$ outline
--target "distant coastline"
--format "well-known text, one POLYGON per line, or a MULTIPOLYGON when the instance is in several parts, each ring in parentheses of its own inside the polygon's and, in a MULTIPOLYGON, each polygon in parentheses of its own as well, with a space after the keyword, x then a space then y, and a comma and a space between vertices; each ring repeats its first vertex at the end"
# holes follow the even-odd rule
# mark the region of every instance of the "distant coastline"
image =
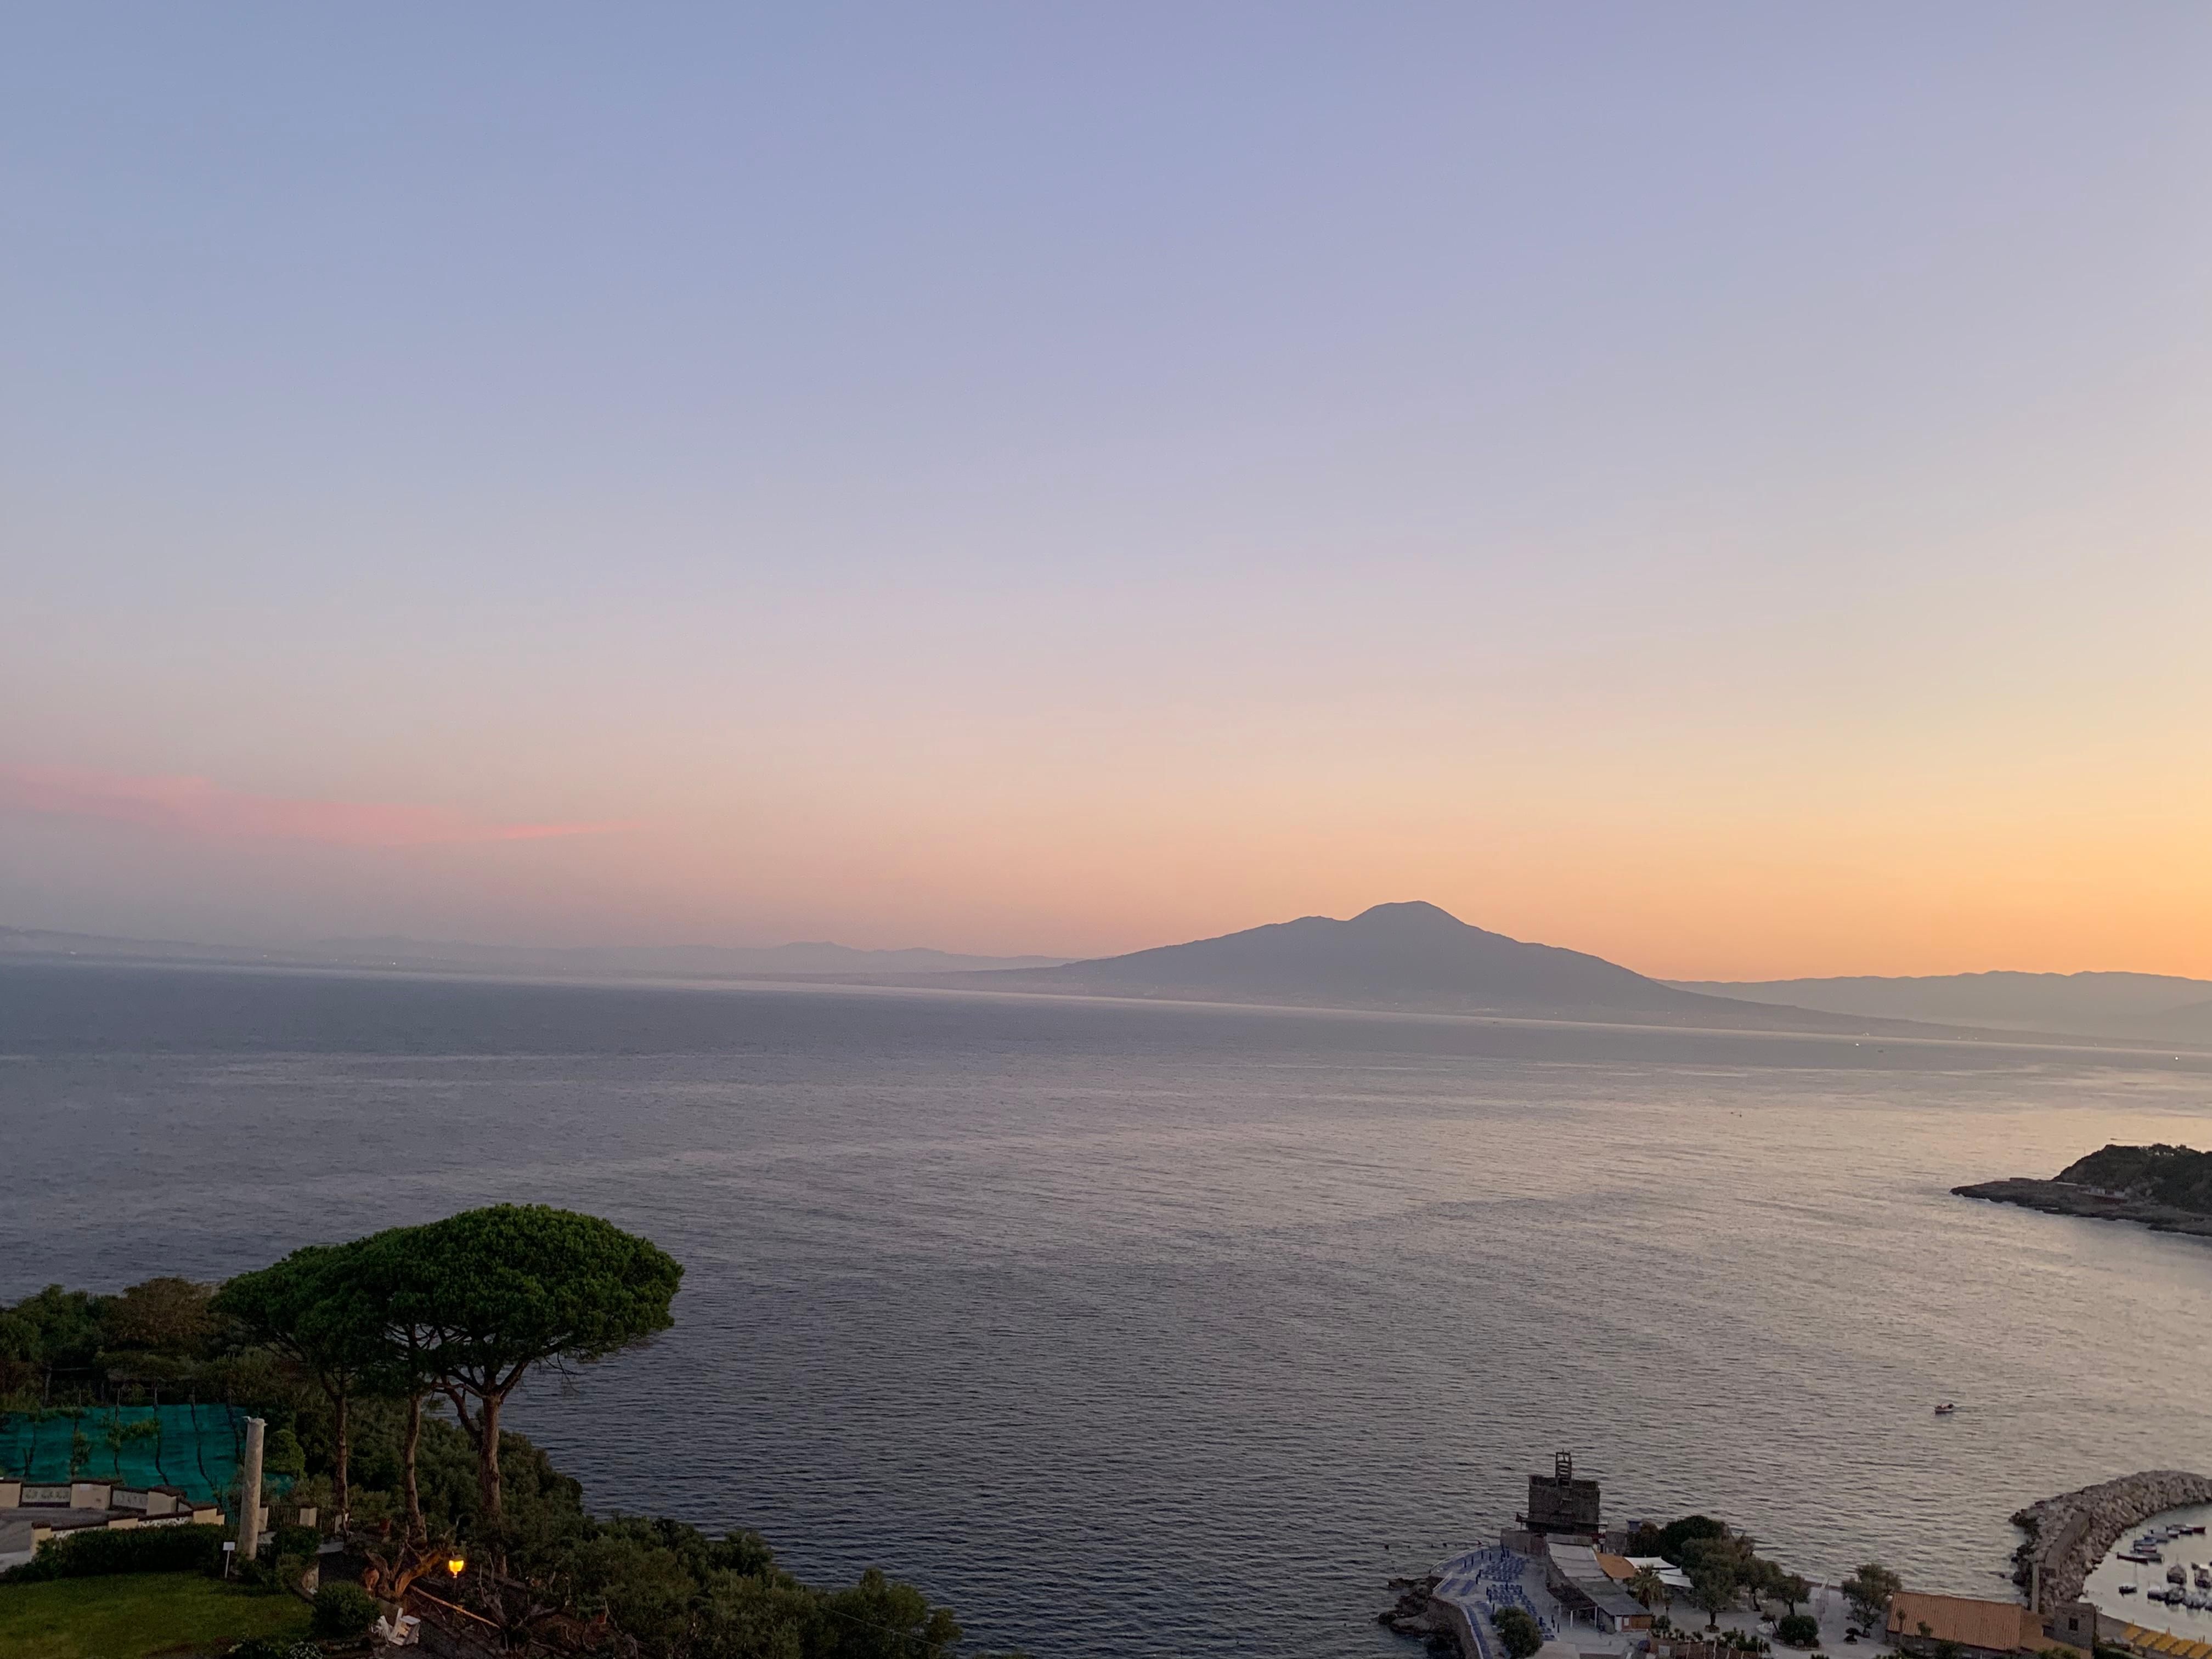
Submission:
POLYGON ((818 940, 769 946, 673 945, 520 946, 382 937, 259 945, 109 937, 0 926, 0 962, 489 979, 519 982, 736 988, 771 984, 1202 1005, 1849 1039, 1869 1043, 1995 1043, 2118 1052, 2212 1052, 2212 1023, 2197 1020, 2194 1004, 2146 1024, 2141 1008, 2165 1008, 2212 983, 2137 975, 1963 976, 1976 982, 2030 983, 2045 1000, 2032 1019, 2002 994, 1957 998, 1922 994, 1950 981, 1815 981, 1699 987, 1662 981, 1588 953, 1512 939, 1467 924, 1432 904, 1417 901, 1380 904, 1344 921, 1314 915, 1111 957, 982 957, 926 948, 860 949, 818 940), (1887 996, 1863 1005, 1832 990, 1870 985, 1887 996), (2100 1018, 2081 998, 2125 1006, 2125 1018, 2100 1018))

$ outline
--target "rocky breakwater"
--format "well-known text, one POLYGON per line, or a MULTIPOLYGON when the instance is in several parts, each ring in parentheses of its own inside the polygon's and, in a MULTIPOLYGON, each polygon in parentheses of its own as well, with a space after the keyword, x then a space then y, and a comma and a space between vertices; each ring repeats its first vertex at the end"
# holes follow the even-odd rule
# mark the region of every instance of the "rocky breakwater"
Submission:
POLYGON ((2139 1473, 2044 1499, 2013 1515, 2012 1522, 2028 1534, 2014 1554, 2014 1583, 2031 1589, 2040 1568, 2042 1607, 2054 1608, 2077 1599, 2088 1572, 2124 1533, 2159 1512, 2186 1505, 2212 1503, 2212 1477, 2183 1471, 2164 1470, 2139 1473))

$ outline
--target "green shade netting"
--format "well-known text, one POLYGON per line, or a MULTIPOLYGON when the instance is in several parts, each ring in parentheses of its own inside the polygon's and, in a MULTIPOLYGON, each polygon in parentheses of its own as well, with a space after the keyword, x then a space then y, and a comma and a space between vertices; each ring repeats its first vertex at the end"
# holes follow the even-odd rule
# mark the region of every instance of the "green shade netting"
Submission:
MULTIPOLYGON (((94 1407, 71 1413, 0 1414, 0 1474, 31 1483, 59 1483, 70 1480, 73 1437, 81 1435, 88 1444, 79 1450, 76 1478, 140 1488, 155 1486, 176 1486, 195 1500, 220 1502, 234 1484, 245 1437, 245 1411, 228 1405, 94 1407), (156 1431, 123 1432, 150 1421, 156 1431)), ((290 1485, 285 1477, 266 1476, 264 1492, 274 1493, 290 1485)))

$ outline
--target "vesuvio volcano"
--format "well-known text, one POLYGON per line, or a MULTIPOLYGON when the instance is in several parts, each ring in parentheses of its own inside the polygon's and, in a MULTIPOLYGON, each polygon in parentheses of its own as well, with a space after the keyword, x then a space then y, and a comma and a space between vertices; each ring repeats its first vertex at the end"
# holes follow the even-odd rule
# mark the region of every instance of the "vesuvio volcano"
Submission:
POLYGON ((1023 988, 1237 1000, 1281 999, 1352 1006, 1639 1013, 1684 1018, 1704 1013, 1730 1023, 1772 1024, 1777 1011, 1674 988, 1593 955, 1516 939, 1468 925, 1431 903, 1413 902, 1377 905, 1346 921, 1313 916, 1213 938, 1040 970, 973 975, 975 982, 1022 981, 1023 988))

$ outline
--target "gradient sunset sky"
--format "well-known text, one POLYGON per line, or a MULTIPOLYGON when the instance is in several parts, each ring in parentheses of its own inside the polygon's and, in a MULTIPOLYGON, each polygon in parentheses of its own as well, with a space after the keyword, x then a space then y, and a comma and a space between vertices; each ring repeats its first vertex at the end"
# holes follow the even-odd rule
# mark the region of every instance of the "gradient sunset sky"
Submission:
POLYGON ((2199 4, 1117 4, 1036 6, 18 8, 0 47, 0 924, 225 941, 369 934, 544 943, 844 943, 1094 954, 1418 896, 1484 926, 1683 977, 2118 968, 2212 975, 2212 15, 2199 4))

